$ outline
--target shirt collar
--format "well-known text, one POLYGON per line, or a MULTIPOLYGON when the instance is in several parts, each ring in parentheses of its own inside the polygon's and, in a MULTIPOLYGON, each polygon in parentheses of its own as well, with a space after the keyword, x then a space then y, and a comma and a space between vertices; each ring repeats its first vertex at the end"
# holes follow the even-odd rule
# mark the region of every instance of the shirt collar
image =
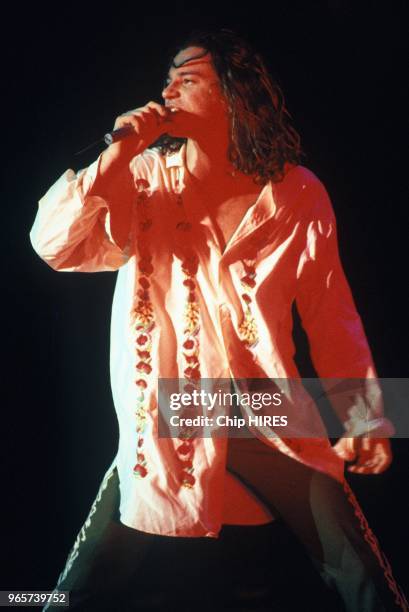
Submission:
MULTIPOLYGON (((275 200, 274 188, 270 180, 261 189, 258 198, 252 207, 248 210, 233 237, 225 253, 235 246, 267 221, 274 217, 277 206, 275 200)), ((179 150, 165 157, 166 168, 180 168, 182 173, 185 169, 186 161, 186 143, 184 143, 179 150)), ((285 168, 286 175, 292 169, 292 165, 286 163, 285 168)))
POLYGON ((165 157, 166 168, 179 167, 184 167, 185 163, 186 153, 186 144, 184 143, 179 150, 165 157))

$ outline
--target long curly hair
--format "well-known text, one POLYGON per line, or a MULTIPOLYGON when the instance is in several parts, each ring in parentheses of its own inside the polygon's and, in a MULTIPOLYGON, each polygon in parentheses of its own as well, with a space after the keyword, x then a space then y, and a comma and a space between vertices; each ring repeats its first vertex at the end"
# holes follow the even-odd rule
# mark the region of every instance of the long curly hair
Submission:
MULTIPOLYGON (((291 117, 286 107, 282 90, 269 73, 260 55, 240 36, 230 30, 222 29, 215 31, 193 31, 178 50, 193 46, 200 47, 211 53, 211 61, 218 76, 222 92, 227 102, 230 131, 230 141, 228 149, 228 159, 236 170, 254 177, 255 183, 264 184, 270 180, 274 182, 280 182, 284 175, 284 166, 286 162, 298 164, 303 154, 298 133, 292 125, 291 117)), ((164 155, 179 149, 186 139, 163 135, 155 144, 164 155)))

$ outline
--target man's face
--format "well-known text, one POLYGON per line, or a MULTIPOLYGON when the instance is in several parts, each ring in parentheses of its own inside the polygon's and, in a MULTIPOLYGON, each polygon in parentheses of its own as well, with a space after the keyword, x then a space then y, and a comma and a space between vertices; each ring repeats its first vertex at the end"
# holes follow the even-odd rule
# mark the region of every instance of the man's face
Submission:
POLYGON ((221 92, 218 77, 212 65, 210 53, 199 47, 189 47, 179 52, 174 59, 168 75, 167 84, 162 93, 166 106, 175 107, 179 112, 174 115, 168 133, 175 136, 182 136, 195 138, 211 130, 227 129, 227 123, 226 102, 221 92))

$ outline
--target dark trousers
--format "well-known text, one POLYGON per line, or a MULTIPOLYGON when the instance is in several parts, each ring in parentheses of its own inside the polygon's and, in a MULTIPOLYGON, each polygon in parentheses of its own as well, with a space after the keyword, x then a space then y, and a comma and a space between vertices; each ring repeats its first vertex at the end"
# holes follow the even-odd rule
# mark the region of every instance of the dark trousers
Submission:
MULTIPOLYGON (((301 543, 321 577, 334 594, 339 610, 350 612, 377 612, 393 610, 408 610, 407 604, 392 575, 391 569, 366 521, 361 509, 347 483, 343 486, 328 476, 307 467, 277 451, 271 449, 255 438, 245 439, 231 438, 229 442, 227 468, 254 492, 287 526, 301 543)), ((117 471, 113 469, 104 478, 94 504, 69 556, 56 588, 70 591, 70 610, 89 612, 100 610, 124 612, 132 610, 144 610, 143 606, 132 607, 130 594, 144 583, 143 564, 154 542, 162 537, 144 533, 126 526, 119 522, 117 513, 119 498, 117 471)), ((328 605, 315 601, 305 603, 305 610, 329 610, 328 605)), ((271 552, 280 564, 280 551, 272 546, 271 552)), ((181 576, 180 593, 183 601, 183 576, 181 576)), ((195 610, 200 607, 192 600, 190 610, 195 610)), ((289 610, 284 604, 280 607, 270 609, 289 610)), ((212 610, 221 610, 216 601, 212 610)), ((159 584, 162 576, 159 570, 157 577, 159 584)), ((189 557, 184 561, 189 567, 189 557)), ((44 610, 55 610, 46 606, 44 610)), ((205 582, 210 576, 203 576, 205 582)))

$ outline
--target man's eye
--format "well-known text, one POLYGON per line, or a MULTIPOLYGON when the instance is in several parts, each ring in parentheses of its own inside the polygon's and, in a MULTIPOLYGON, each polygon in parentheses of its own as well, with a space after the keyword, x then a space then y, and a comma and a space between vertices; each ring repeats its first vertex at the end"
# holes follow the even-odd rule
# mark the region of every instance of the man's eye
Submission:
POLYGON ((194 83, 194 81, 190 79, 186 78, 184 80, 183 78, 183 83, 185 84, 189 84, 194 83))

